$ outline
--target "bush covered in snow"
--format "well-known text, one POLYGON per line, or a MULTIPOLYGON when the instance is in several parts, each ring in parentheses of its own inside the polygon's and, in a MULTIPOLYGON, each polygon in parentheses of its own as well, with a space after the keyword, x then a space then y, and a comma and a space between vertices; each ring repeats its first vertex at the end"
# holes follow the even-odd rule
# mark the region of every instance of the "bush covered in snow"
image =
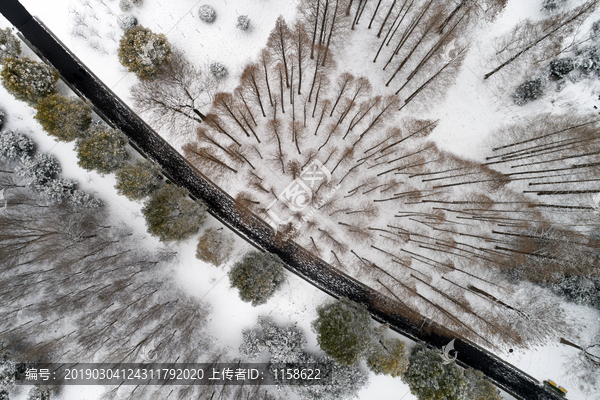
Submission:
POLYGON ((103 125, 94 125, 87 130, 85 136, 78 139, 75 147, 78 158, 78 165, 87 170, 95 170, 101 174, 111 173, 120 168, 127 159, 129 159, 129 154, 125 148, 128 141, 127 137, 119 131, 115 130, 103 125))
POLYGON ((226 67, 222 64, 218 62, 214 62, 210 64, 209 68, 211 72, 211 73, 217 80, 223 79, 228 76, 228 71, 226 67))
POLYGON ((33 105, 41 98, 54 93, 59 76, 58 72, 43 63, 34 61, 27 57, 18 58, 8 57, 2 61, 3 67, 0 76, 3 86, 17 99, 33 105))
POLYGON ((555 79, 562 79, 568 74, 575 69, 575 60, 570 57, 564 57, 566 58, 556 59, 551 61, 550 66, 550 70, 551 76, 555 79))
POLYGON ((79 99, 70 99, 57 94, 53 94, 38 101, 36 108, 37 112, 35 118, 47 133, 59 140, 68 142, 74 140, 83 135, 83 133, 90 125, 92 121, 91 114, 91 108, 79 99))
POLYGON ((6 115, 4 111, 0 109, 0 130, 3 127, 6 120, 6 115))
POLYGON ((160 238, 161 241, 175 241, 184 240, 197 233, 206 217, 206 205, 201 202, 197 202, 190 199, 186 190, 171 184, 169 184, 152 193, 142 210, 149 233, 160 238))
POLYGON ((518 87, 513 95, 513 99, 515 104, 521 106, 533 100, 540 98, 544 94, 543 86, 544 86, 542 78, 536 78, 524 83, 518 87))
POLYGON ((248 16, 246 15, 239 15, 237 21, 237 28, 243 31, 247 31, 249 29, 250 25, 250 20, 248 16))
POLYGON ((133 4, 131 0, 120 0, 119 3, 119 9, 120 7, 121 11, 126 12, 131 10, 133 6, 133 4))
POLYGON ((199 17, 202 21, 209 23, 213 23, 216 18, 216 12, 212 6, 208 5, 205 4, 200 7, 198 11, 199 17))
POLYGON ((230 281, 230 286, 238 289, 240 298, 245 302, 249 302, 254 306, 264 304, 282 285, 285 280, 285 276, 281 260, 275 255, 268 253, 261 253, 253 251, 245 255, 243 259, 235 264, 228 274, 230 281))
POLYGON ((126 30, 120 41, 118 54, 120 63, 130 71, 136 74, 140 80, 153 80, 158 77, 161 67, 171 61, 171 47, 165 35, 153 33, 150 29, 137 25, 126 30))
POLYGON ((117 182, 115 187, 120 195, 124 195, 131 200, 141 200, 145 198, 161 187, 161 181, 159 178, 159 169, 148 161, 137 160, 133 163, 128 163, 122 166, 116 173, 116 178, 117 182))
POLYGON ((131 14, 125 13, 118 16, 118 23, 121 29, 126 30, 135 26, 138 25, 138 21, 136 17, 131 14))
POLYGON ((0 157, 9 161, 15 161, 22 158, 30 156, 34 153, 35 147, 35 143, 29 138, 21 133, 10 131, 0 132, 0 157))
POLYGON ((219 266, 226 262, 233 251, 233 237, 222 229, 218 229, 212 227, 205 229, 205 231, 199 239, 196 251, 196 258, 214 265, 219 266))
POLYGON ((18 57, 21 53, 21 49, 19 40, 13 35, 10 28, 6 28, 4 29, 0 29, 0 63, 4 58, 11 57, 18 57))
POLYGON ((544 0, 542 6, 544 11, 551 13, 557 11, 561 8, 565 6, 567 4, 568 0, 544 0))

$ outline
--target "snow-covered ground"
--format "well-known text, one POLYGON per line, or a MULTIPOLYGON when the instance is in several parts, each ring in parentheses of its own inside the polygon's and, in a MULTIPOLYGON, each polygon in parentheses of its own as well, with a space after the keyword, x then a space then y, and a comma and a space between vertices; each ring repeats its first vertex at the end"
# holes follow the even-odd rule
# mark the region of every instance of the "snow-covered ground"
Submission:
MULTIPOLYGON (((540 100, 524 107, 517 107, 508 99, 509 88, 498 90, 498 85, 488 85, 481 78, 486 69, 480 60, 487 49, 481 45, 487 39, 506 31, 518 21, 528 17, 540 18, 541 1, 510 0, 505 11, 496 22, 493 28, 474 43, 457 80, 431 116, 441 120, 432 137, 442 148, 471 159, 484 160, 488 137, 498 125, 517 121, 539 111, 591 110, 598 102, 599 87, 596 81, 592 87, 588 81, 569 85, 560 92, 552 92, 540 100)), ((296 13, 297 0, 182 0, 175 2, 164 0, 145 0, 144 6, 132 9, 140 23, 156 32, 166 34, 173 46, 183 51, 190 60, 201 65, 216 61, 227 65, 229 76, 222 84, 222 90, 233 90, 244 65, 262 49, 277 17, 282 14, 289 22, 296 13), (197 7, 205 3, 213 6, 217 12, 217 21, 210 25, 198 20, 197 7), (236 29, 237 15, 249 15, 252 28, 247 33, 236 29)), ((241 342, 243 329, 252 326, 259 315, 268 315, 280 322, 297 322, 307 336, 309 349, 317 349, 315 336, 310 329, 310 323, 316 316, 315 307, 328 299, 326 295, 297 277, 288 274, 288 280, 283 289, 264 306, 254 307, 240 301, 235 290, 229 288, 226 272, 229 265, 252 246, 237 239, 234 259, 226 267, 216 268, 194 258, 196 240, 191 240, 176 246, 179 262, 173 273, 188 292, 211 303, 213 310, 209 317, 214 335, 234 350, 241 342)), ((119 64, 116 55, 118 40, 122 33, 117 23, 118 0, 21 0, 31 13, 37 16, 90 68, 125 101, 130 103, 129 90, 137 79, 119 64), (87 29, 80 30, 80 36, 74 35, 75 20, 83 18, 87 29)), ((0 87, 0 104, 8 113, 7 128, 20 130, 31 135, 39 145, 40 150, 57 156, 63 167, 63 176, 78 181, 85 190, 96 194, 106 202, 115 218, 127 222, 149 247, 161 246, 157 240, 147 235, 140 205, 117 195, 113 187, 115 181, 112 175, 102 176, 78 168, 73 143, 56 142, 45 134, 33 119, 34 110, 15 100, 0 87)), ((550 378, 569 389, 570 400, 596 399, 598 395, 585 394, 569 378, 569 359, 576 354, 576 349, 557 343, 497 355, 541 380, 550 378)), ((415 399, 400 380, 371 374, 369 386, 361 392, 360 399, 415 399)), ((589 308, 566 305, 572 325, 578 327, 582 343, 600 326, 600 313, 589 308)), ((100 399, 101 389, 86 387, 68 387, 62 399, 100 399)), ((361 76, 359 58, 346 58, 349 70, 361 76)), ((0 17, 0 27, 8 26, 7 21, 0 17)), ((219 224, 211 219, 208 226, 219 224)))

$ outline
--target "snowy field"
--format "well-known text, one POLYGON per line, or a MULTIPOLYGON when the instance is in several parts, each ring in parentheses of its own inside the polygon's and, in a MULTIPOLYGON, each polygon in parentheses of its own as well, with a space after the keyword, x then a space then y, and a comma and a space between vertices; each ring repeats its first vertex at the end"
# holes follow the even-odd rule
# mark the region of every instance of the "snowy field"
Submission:
MULTIPOLYGON (((439 118, 440 122, 431 137, 441 148, 460 156, 480 161, 484 160, 491 133, 499 125, 517 121, 537 112, 563 112, 567 110, 590 110, 599 105, 600 84, 587 81, 570 85, 559 92, 551 92, 542 99, 524 107, 515 106, 509 97, 510 89, 502 89, 502 84, 488 85, 481 79, 486 66, 480 61, 488 50, 481 43, 504 32, 522 18, 542 18, 538 1, 510 0, 506 9, 490 31, 478 37, 478 43, 473 43, 455 84, 436 107, 435 113, 423 109, 421 116, 439 118)), ((132 11, 141 24, 158 33, 164 33, 175 48, 184 52, 189 59, 200 66, 216 61, 223 63, 229 69, 229 76, 222 82, 220 90, 229 91, 235 88, 243 68, 264 46, 278 16, 282 15, 290 22, 296 15, 297 0, 224 0, 190 1, 145 0, 144 5, 132 11), (198 6, 205 3, 212 5, 217 13, 217 20, 211 25, 200 23, 197 14, 198 6), (249 15, 252 29, 244 33, 235 27, 238 15, 249 15)), ((221 342, 235 351, 242 340, 241 330, 254 325, 258 316, 270 316, 279 323, 298 323, 306 335, 309 350, 318 350, 316 338, 309 325, 316 316, 316 306, 328 300, 328 296, 290 273, 283 289, 264 305, 255 308, 239 299, 236 290, 230 288, 226 275, 228 268, 252 247, 241 239, 236 239, 235 257, 220 269, 194 258, 196 242, 195 238, 172 247, 177 251, 179 261, 172 272, 186 292, 211 303, 210 328, 221 342)), ((125 101, 131 105, 130 89, 138 79, 119 64, 116 54, 121 30, 117 24, 117 16, 120 12, 117 0, 21 0, 31 13, 39 18, 101 79, 125 101), (82 18, 86 25, 77 32, 77 20, 82 18)), ((57 157, 63 167, 63 176, 78 181, 83 189, 100 197, 110 208, 112 217, 128 223, 149 249, 164 245, 147 234, 140 205, 116 194, 114 175, 101 176, 78 167, 73 143, 56 142, 45 134, 33 118, 34 110, 11 97, 4 89, 0 87, 0 104, 8 113, 7 128, 21 131, 34 138, 41 150, 57 157)), ((599 396, 581 391, 569 376, 570 360, 576 353, 575 349, 556 342, 497 355, 540 380, 552 379, 569 390, 568 398, 572 400, 594 400, 599 396)), ((399 379, 371 375, 369 386, 360 393, 360 400, 381 399, 416 399, 399 379)), ((600 325, 600 313, 590 308, 565 304, 570 324, 575 327, 582 342, 587 341, 600 325)), ((86 387, 67 387, 61 398, 65 400, 78 399, 93 400, 102 398, 102 389, 86 387)), ((346 70, 360 74, 365 60, 354 54, 346 54, 342 59, 347 60, 346 70)), ((345 48, 347 52, 358 51, 359 44, 345 48)), ((207 226, 219 226, 218 222, 211 218, 207 226)), ((9 25, 0 16, 0 29, 9 25)), ((176 145, 181 144, 156 128, 176 145)))

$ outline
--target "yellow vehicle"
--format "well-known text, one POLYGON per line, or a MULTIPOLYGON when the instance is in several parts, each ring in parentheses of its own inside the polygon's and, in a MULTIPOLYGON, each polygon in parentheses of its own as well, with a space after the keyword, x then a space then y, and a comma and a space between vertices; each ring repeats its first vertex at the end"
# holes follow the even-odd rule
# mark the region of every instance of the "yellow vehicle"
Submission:
POLYGON ((557 393, 563 397, 565 397, 567 392, 567 390, 566 389, 562 387, 557 385, 554 381, 550 380, 546 380, 545 379, 544 384, 549 387, 557 393))

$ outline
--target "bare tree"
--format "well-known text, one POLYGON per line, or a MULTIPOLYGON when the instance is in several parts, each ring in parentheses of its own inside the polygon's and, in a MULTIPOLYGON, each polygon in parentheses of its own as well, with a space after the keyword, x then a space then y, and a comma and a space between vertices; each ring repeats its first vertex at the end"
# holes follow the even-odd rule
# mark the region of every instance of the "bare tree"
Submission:
POLYGON ((181 135, 191 131, 205 119, 205 115, 213 100, 217 87, 217 82, 212 76, 192 65, 181 53, 175 52, 170 63, 165 66, 161 79, 150 81, 140 81, 133 87, 131 92, 136 106, 140 111, 148 115, 152 124, 159 126, 165 126, 169 132, 175 135, 181 135))

